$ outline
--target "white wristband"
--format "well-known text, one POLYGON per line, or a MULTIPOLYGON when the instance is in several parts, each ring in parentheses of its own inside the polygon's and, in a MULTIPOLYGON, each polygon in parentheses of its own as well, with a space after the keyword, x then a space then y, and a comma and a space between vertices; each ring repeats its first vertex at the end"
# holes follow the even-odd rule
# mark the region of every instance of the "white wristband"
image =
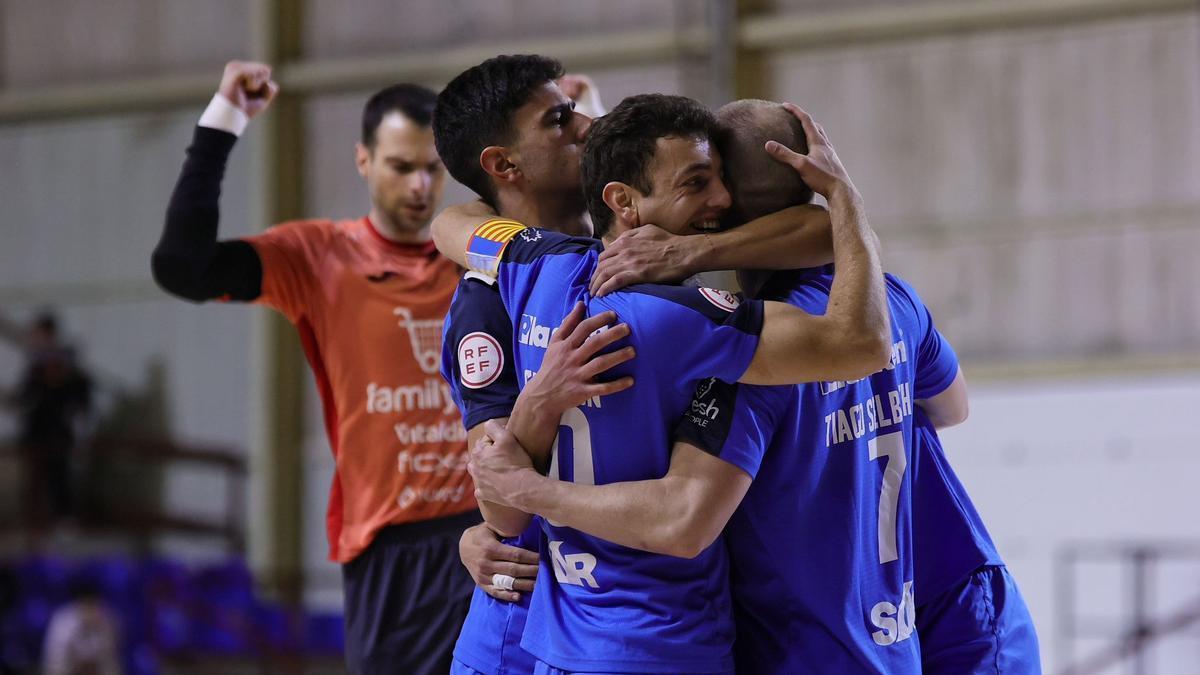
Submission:
POLYGON ((215 94, 199 120, 197 125, 224 131, 240 136, 248 124, 249 118, 246 113, 236 106, 221 94, 215 94))

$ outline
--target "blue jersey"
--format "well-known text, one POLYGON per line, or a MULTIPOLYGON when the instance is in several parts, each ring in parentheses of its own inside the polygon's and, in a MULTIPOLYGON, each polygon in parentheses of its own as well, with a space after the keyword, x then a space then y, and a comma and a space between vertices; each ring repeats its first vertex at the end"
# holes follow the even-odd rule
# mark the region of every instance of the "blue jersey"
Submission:
POLYGON ((918 407, 914 414, 915 434, 914 460, 912 468, 913 486, 914 549, 916 557, 915 584, 918 591, 916 598, 918 608, 938 599, 945 593, 957 587, 973 572, 985 565, 1003 565, 1002 560, 976 509, 945 455, 939 438, 932 424, 918 407))
MULTIPOLYGON (((934 330, 928 313, 908 285, 889 275, 887 289, 893 339, 891 364, 883 370, 857 382, 825 382, 789 387, 716 386, 693 405, 700 410, 713 403, 734 414, 731 423, 701 426, 693 413, 684 418, 677 435, 711 452, 721 447, 758 445, 764 440, 756 428, 774 429, 762 468, 725 532, 732 563, 732 589, 738 623, 737 666, 741 672, 768 673, 829 672, 920 673, 920 655, 915 630, 912 480, 914 401, 942 390, 953 380, 958 368, 952 351, 934 330), (736 397, 731 408, 718 402, 721 397, 736 397), (758 424, 740 418, 758 418, 758 424)), ((762 296, 782 300, 815 314, 824 314, 832 282, 829 268, 776 274, 762 296)))
MULTIPOLYGON (((509 416, 518 394, 511 344, 512 327, 493 278, 469 272, 460 282, 443 327, 441 373, 448 383, 467 430, 489 420, 509 416)), ((530 595, 524 592, 518 604, 497 600, 476 587, 454 651, 455 658, 476 671, 497 675, 533 673, 534 659, 520 646, 530 595)), ((540 529, 536 522, 518 537, 503 540, 507 544, 537 551, 540 529)))
MULTIPOLYGON (((550 475, 579 483, 599 484, 660 478, 669 470, 671 427, 689 405, 698 382, 711 376, 733 382, 742 376, 754 355, 762 322, 762 302, 740 303, 727 293, 706 289, 640 285, 598 299, 587 292, 601 246, 594 240, 576 239, 533 228, 490 234, 485 227, 478 230, 470 246, 476 264, 503 256, 498 268, 501 296, 515 326, 514 353, 520 381, 527 381, 539 368, 551 334, 579 299, 585 302, 589 316, 611 309, 631 328, 631 335, 612 348, 634 345, 638 358, 615 369, 608 377, 634 376, 634 387, 564 413, 550 475)), ((621 546, 545 521, 539 575, 522 644, 542 662, 569 671, 705 673, 730 671, 733 628, 728 590, 727 553, 722 543, 714 544, 691 560, 658 555, 621 546)), ((719 453, 752 475, 762 455, 758 453, 719 453)))

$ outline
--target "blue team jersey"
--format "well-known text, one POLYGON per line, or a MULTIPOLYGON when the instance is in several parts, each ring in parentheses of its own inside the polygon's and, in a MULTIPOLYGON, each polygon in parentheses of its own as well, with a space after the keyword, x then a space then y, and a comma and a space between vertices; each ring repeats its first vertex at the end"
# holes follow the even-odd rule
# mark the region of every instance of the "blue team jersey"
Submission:
MULTIPOLYGON (((509 416, 519 392, 514 368, 511 343, 512 327, 494 280, 475 273, 468 273, 460 282, 443 327, 441 374, 448 384, 468 430, 488 420, 509 416)), ((533 672, 534 658, 519 646, 529 604, 529 594, 523 593, 519 604, 497 600, 476 587, 454 651, 455 658, 476 671, 495 675, 526 674, 533 672)), ((518 537, 503 540, 507 544, 537 551, 541 530, 536 522, 518 537)))
MULTIPOLYGON (((496 233, 482 227, 472 240, 473 263, 486 269, 496 259, 501 296, 515 328, 514 353, 520 383, 528 381, 539 367, 552 333, 579 299, 585 302, 589 316, 611 309, 631 328, 631 335, 612 348, 634 345, 638 358, 615 369, 608 377, 634 376, 634 387, 564 413, 550 471, 552 476, 579 483, 600 484, 661 478, 669 468, 671 427, 689 405, 698 382, 711 376, 732 382, 741 377, 753 357, 762 323, 762 302, 740 303, 728 293, 707 289, 640 285, 598 299, 590 296, 587 289, 600 251, 599 242, 532 229, 496 233)), ((729 596, 726 549, 718 542, 691 560, 658 555, 621 546, 545 521, 541 566, 522 645, 549 666, 570 671, 700 673, 731 671, 733 630, 729 596)), ((745 454, 717 453, 753 475, 762 452, 745 454)))
POLYGON ((918 607, 936 600, 948 591, 957 587, 973 572, 985 565, 1002 565, 1003 561, 970 498, 946 457, 935 429, 922 410, 916 408, 914 416, 915 436, 914 459, 912 468, 913 492, 914 546, 916 558, 915 586, 918 590, 916 597, 918 607))
MULTIPOLYGON (((709 451, 770 443, 758 475, 725 531, 731 557, 731 582, 738 628, 737 667, 743 673, 920 673, 920 653, 915 630, 912 473, 914 401, 934 394, 949 385, 958 370, 954 353, 934 329, 928 313, 908 285, 888 275, 887 290, 893 337, 891 364, 883 370, 857 382, 824 382, 788 387, 713 386, 693 403, 695 409, 718 408, 732 413, 732 419, 713 425, 692 413, 683 418, 676 436, 709 451)), ((815 314, 824 314, 832 281, 830 268, 775 274, 762 297, 787 302, 815 314)))

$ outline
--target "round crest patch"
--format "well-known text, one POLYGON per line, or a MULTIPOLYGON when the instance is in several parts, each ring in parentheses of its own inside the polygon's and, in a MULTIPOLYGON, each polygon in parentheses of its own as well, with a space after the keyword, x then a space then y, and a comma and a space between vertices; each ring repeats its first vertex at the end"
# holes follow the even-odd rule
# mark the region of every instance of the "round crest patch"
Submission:
POLYGON ((457 348, 457 357, 459 366, 461 383, 466 387, 473 389, 483 388, 495 382, 504 367, 504 355, 499 341, 487 333, 481 332, 473 332, 464 336, 460 341, 457 348))
POLYGON ((723 310, 733 312, 740 304, 738 298, 731 293, 723 290, 704 287, 698 289, 701 295, 713 305, 723 310))

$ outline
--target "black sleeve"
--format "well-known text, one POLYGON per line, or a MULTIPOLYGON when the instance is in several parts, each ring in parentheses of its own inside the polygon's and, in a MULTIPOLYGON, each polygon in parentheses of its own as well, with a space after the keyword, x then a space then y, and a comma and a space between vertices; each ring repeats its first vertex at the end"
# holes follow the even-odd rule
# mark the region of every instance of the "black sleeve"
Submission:
POLYGON ((250 301, 261 295, 262 263, 255 250, 249 243, 237 240, 217 241, 220 188, 228 157, 237 137, 227 132, 198 126, 167 209, 163 234, 152 255, 151 266, 154 279, 165 290, 180 297, 198 302, 216 298, 250 301))

